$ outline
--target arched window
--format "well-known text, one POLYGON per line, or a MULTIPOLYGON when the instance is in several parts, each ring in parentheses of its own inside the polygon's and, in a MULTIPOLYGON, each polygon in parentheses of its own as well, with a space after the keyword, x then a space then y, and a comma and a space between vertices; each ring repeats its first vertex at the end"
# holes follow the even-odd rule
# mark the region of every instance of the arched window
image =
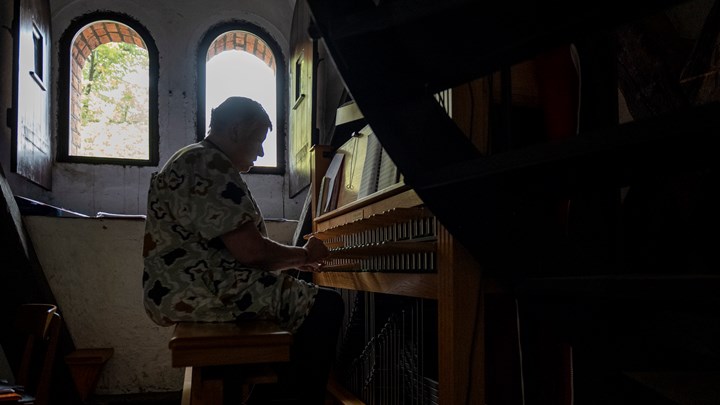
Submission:
POLYGON ((261 103, 271 117, 273 128, 263 145, 265 155, 256 161, 250 173, 284 173, 284 137, 285 125, 282 90, 284 86, 284 66, 279 48, 271 36, 257 26, 243 22, 235 22, 219 26, 209 31, 199 48, 198 133, 198 141, 207 135, 212 110, 229 96, 243 96, 251 98, 261 103))
POLYGON ((75 20, 64 33, 60 43, 60 113, 58 147, 58 160, 67 162, 136 165, 158 165, 157 92, 157 51, 147 31, 139 24, 125 15, 108 13, 94 13, 75 20))

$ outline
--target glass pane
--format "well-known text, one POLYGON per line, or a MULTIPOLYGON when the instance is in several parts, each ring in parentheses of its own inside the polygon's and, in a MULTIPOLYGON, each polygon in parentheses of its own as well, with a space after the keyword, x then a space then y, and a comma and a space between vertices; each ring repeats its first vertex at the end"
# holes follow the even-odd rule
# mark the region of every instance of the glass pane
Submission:
POLYGON ((220 53, 211 58, 206 65, 206 133, 209 128, 211 109, 216 107, 229 96, 241 96, 253 99, 260 103, 266 110, 273 124, 273 130, 269 133, 263 145, 264 155, 255 162, 255 166, 272 167, 277 167, 277 159, 276 118, 277 114, 276 85, 275 72, 265 62, 256 56, 247 52, 238 50, 228 50, 220 53))
MULTIPOLYGON (((149 156, 149 59, 147 50, 134 44, 119 42, 108 42, 94 48, 81 63, 73 62, 73 69, 82 65, 82 77, 74 72, 73 77, 82 78, 79 93, 72 98, 79 101, 72 107, 71 125, 76 131, 75 137, 71 140, 69 154, 75 156, 148 160, 149 156)), ((73 86, 72 92, 77 92, 77 87, 73 86)))

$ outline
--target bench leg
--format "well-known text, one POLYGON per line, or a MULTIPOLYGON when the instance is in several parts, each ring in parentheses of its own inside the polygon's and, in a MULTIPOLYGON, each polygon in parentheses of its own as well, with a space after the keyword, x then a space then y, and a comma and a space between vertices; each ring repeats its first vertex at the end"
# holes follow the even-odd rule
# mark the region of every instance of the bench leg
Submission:
POLYGON ((184 376, 182 392, 181 405, 191 405, 191 397, 192 379, 193 367, 186 367, 184 370, 184 376))
POLYGON ((182 405, 214 405, 223 404, 223 381, 221 377, 204 372, 203 368, 197 367, 186 367, 183 388, 182 401, 182 405))
MULTIPOLYGON (((224 397, 223 387, 224 375, 221 370, 213 367, 186 367, 185 369, 181 405, 218 405, 223 403, 224 397)), ((268 365, 254 365, 242 369, 243 373, 234 377, 241 386, 241 400, 243 404, 249 399, 254 385, 277 383, 278 377, 275 371, 268 365)))

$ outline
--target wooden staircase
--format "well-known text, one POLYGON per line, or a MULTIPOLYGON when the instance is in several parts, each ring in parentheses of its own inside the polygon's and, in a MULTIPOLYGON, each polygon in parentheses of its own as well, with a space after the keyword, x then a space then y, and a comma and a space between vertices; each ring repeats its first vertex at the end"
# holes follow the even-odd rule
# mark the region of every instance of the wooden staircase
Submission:
MULTIPOLYGON (((556 46, 585 41, 621 24, 684 2, 680 1, 615 1, 599 2, 529 1, 525 0, 485 2, 457 0, 438 2, 404 0, 339 2, 324 0, 307 0, 315 25, 312 29, 322 38, 349 92, 404 177, 406 183, 414 189, 451 233, 465 245, 481 263, 489 265, 502 260, 517 243, 511 229, 522 226, 518 214, 528 202, 566 198, 589 188, 625 186, 634 181, 670 171, 689 170, 713 163, 713 137, 706 136, 720 129, 720 123, 712 119, 720 108, 716 104, 674 112, 656 119, 620 125, 607 118, 584 126, 576 137, 500 151, 484 157, 471 143, 434 98, 436 93, 487 75, 523 60, 531 59, 556 46)), ((589 79, 583 86, 583 91, 612 82, 612 77, 592 76, 592 62, 582 68, 589 79)), ((617 104, 598 107, 611 116, 617 113, 617 104)), ((593 99, 588 96, 583 108, 592 108, 593 99)))
MULTIPOLYGON (((501 290, 518 299, 522 308, 534 308, 538 302, 550 302, 536 329, 528 333, 530 345, 539 341, 537 336, 553 328, 545 320, 557 321, 553 343, 569 348, 574 338, 598 326, 592 316, 575 315, 580 301, 614 322, 619 319, 631 326, 641 320, 651 324, 654 305, 680 308, 711 322, 716 318, 716 292, 720 283, 711 249, 703 241, 703 266, 675 266, 662 276, 657 275, 665 254, 633 263, 618 253, 623 223, 618 212, 621 188, 640 185, 636 190, 662 190, 669 178, 709 183, 695 189, 707 191, 705 205, 719 201, 711 181, 717 180, 716 135, 720 129, 720 103, 677 103, 681 107, 648 117, 638 115, 632 123, 618 124, 616 28, 681 4, 685 1, 613 0, 602 2, 533 1, 519 0, 484 2, 465 0, 431 1, 393 0, 357 1, 307 0, 314 25, 310 31, 323 41, 347 90, 406 181, 443 225, 480 263, 484 278, 500 279, 501 290), (509 140, 489 154, 481 153, 435 99, 436 93, 472 82, 571 43, 579 47, 582 65, 579 133, 575 136, 516 146, 509 140), (607 235, 574 234, 553 233, 552 207, 567 201, 586 205, 585 219, 607 235), (626 311, 640 304, 649 306, 648 313, 626 311), (601 307, 609 301, 616 312, 601 307)), ((653 403, 676 403, 662 391, 665 366, 677 373, 704 373, 699 384, 687 384, 692 396, 715 395, 717 390, 703 390, 700 383, 717 382, 717 372, 665 364, 625 376, 612 383, 649 399, 644 390, 654 390, 662 398, 653 403)), ((528 397, 543 403, 562 403, 542 381, 545 377, 558 382, 558 375, 543 376, 547 360, 562 360, 563 353, 552 352, 541 342, 535 354, 541 359, 534 383, 527 379, 528 397)), ((613 347, 601 342, 579 354, 579 362, 603 364, 613 376, 622 365, 612 361, 613 347)), ((606 333, 621 341, 642 336, 660 346, 672 341, 631 328, 606 333)), ((575 383, 591 395, 598 389, 589 365, 575 383)), ((688 329, 674 328, 676 334, 715 336, 712 327, 699 323, 688 329)), ((507 109, 500 111, 506 124, 490 136, 512 138, 512 119, 507 109)), ((682 230, 715 229, 697 223, 663 232, 699 240, 698 235, 683 235, 682 230)), ((718 216, 710 210, 709 223, 718 224, 718 216)), ((639 210, 649 210, 652 204, 640 204, 639 210)), ((565 362, 560 373, 571 374, 565 362)))
MULTIPOLYGON (((5 287, 0 295, 0 307, 8 314, 16 314, 23 304, 34 302, 57 304, 37 257, 31 240, 25 229, 20 212, 2 168, 0 168, 0 255, 3 261, 0 272, 5 287)), ((52 398, 63 399, 69 403, 81 403, 70 373, 65 363, 56 360, 50 384, 50 394, 52 398)), ((0 331, 0 346, 4 352, 11 367, 20 364, 24 346, 24 342, 18 340, 13 327, 2 327, 0 331)), ((68 330, 64 327, 59 330, 59 340, 57 344, 57 357, 59 358, 75 350, 75 346, 68 330)))

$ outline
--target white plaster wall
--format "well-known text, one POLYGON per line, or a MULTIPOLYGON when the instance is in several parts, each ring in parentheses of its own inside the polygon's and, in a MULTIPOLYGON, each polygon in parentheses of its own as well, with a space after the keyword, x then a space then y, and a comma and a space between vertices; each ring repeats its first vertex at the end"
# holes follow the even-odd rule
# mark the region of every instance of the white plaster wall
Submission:
POLYGON ((46 276, 56 298, 64 321, 77 348, 112 347, 116 352, 106 365, 97 388, 98 393, 120 393, 173 391, 181 388, 182 372, 170 367, 170 355, 167 345, 173 329, 159 327, 150 321, 144 313, 142 301, 142 238, 145 221, 137 220, 66 218, 32 216, 25 217, 24 221, 46 276))
MULTIPOLYGON (((118 12, 131 16, 146 28, 154 40, 159 52, 159 146, 161 166, 175 150, 194 141, 196 132, 197 52, 200 41, 208 29, 222 22, 233 20, 245 20, 262 27, 278 42, 286 60, 290 29, 295 1, 289 0, 91 0, 50 0, 52 25, 52 94, 57 94, 58 72, 58 40, 76 17, 99 10, 118 12)), ((93 215, 100 211, 127 214, 144 214, 149 178, 157 167, 125 167, 121 166, 56 163, 53 168, 53 190, 45 191, 14 174, 7 174, 14 193, 88 215, 93 215)), ((245 175, 265 217, 298 219, 307 191, 292 199, 288 198, 288 176, 272 175, 245 175)), ((53 137, 57 132, 58 102, 52 99, 52 125, 53 137)), ((5 168, 9 161, 8 143, 4 139, 1 159, 5 168)))
MULTIPOLYGON (((150 321, 144 313, 142 301, 142 244, 144 228, 144 220, 27 216, 23 219, 51 288, 58 301, 61 314, 77 348, 112 347, 116 351, 103 370, 96 390, 97 394, 114 394, 176 391, 182 388, 182 372, 170 366, 170 353, 167 345, 173 328, 159 327, 150 321)), ((297 221, 267 221, 269 237, 282 243, 290 243, 297 221)))

